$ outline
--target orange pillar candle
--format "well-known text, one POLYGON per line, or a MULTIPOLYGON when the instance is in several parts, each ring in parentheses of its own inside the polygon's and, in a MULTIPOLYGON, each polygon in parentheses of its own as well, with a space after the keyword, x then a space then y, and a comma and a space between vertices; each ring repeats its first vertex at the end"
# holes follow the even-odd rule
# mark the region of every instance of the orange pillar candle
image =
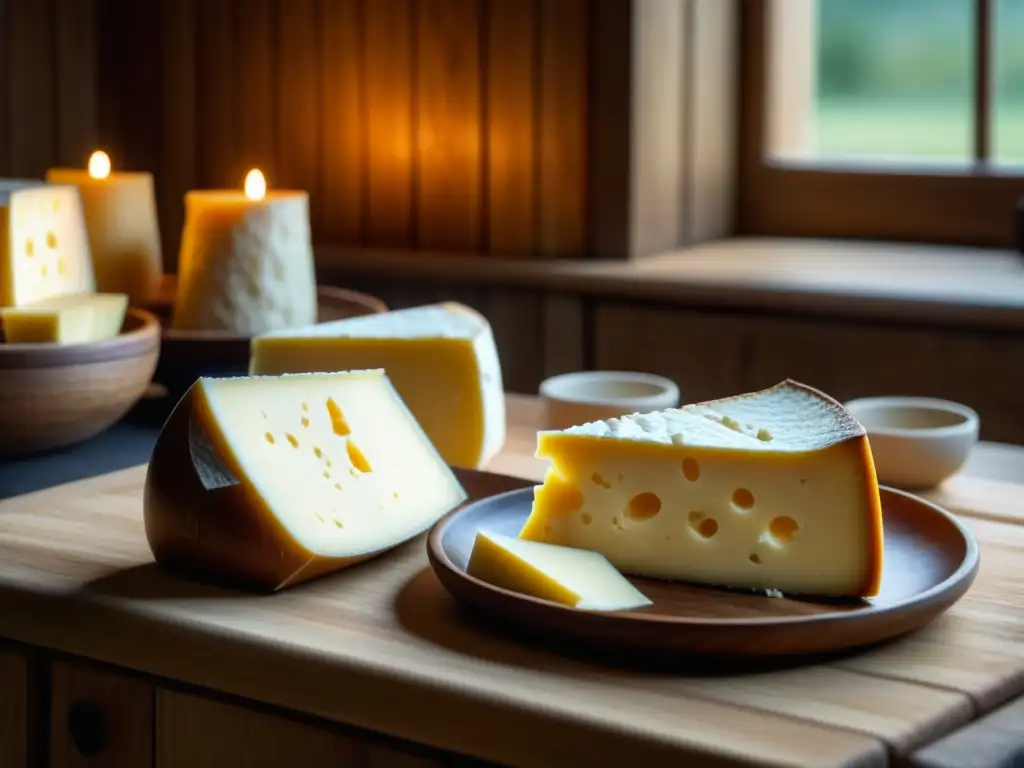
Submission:
POLYGON ((194 190, 185 195, 185 217, 178 268, 178 285, 172 327, 183 330, 217 330, 245 336, 316 323, 317 301, 307 192, 285 190, 267 191, 263 174, 254 168, 246 177, 244 190, 194 190))
POLYGON ((90 157, 88 169, 54 168, 46 173, 48 183, 76 185, 80 193, 96 279, 97 290, 106 293, 126 293, 133 305, 141 306, 153 297, 162 276, 162 256, 152 174, 143 172, 111 172, 111 160, 103 151, 97 151, 90 157))

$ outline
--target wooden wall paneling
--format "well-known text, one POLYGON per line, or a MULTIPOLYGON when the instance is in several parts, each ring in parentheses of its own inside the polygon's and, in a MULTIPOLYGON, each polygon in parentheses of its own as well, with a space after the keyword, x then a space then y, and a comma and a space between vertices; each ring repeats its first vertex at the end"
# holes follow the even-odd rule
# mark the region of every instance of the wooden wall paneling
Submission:
POLYGON ((320 195, 320 78, 318 40, 319 0, 278 0, 276 24, 279 32, 276 63, 277 85, 276 107, 277 119, 277 133, 276 182, 271 180, 275 187, 305 190, 309 193, 312 225, 315 229, 319 218, 319 208, 323 201, 320 195))
POLYGON ((594 310, 593 356, 595 369, 646 371, 666 376, 678 384, 682 403, 700 401, 743 392, 748 376, 752 322, 749 318, 725 316, 675 310, 666 307, 642 306, 613 302, 601 302, 594 310))
POLYGON ((363 70, 366 111, 366 140, 365 161, 367 166, 365 223, 367 244, 384 247, 410 247, 412 243, 414 158, 413 153, 413 52, 415 4, 410 0, 373 0, 363 3, 364 23, 363 70))
POLYGON ((29 752, 30 731, 33 719, 29 704, 29 687, 30 683, 29 662, 24 654, 9 647, 0 647, 0 768, 30 768, 29 752))
POLYGON ((480 48, 481 20, 479 0, 419 0, 417 23, 416 151, 418 163, 415 186, 418 246, 428 250, 478 250, 482 244, 482 177, 481 68, 480 48))
POLYGON ((548 294, 543 297, 542 316, 543 340, 543 376, 548 377, 563 373, 584 370, 587 366, 587 329, 584 299, 580 295, 558 294, 548 294))
POLYGON ((198 155, 199 151, 197 65, 198 52, 197 29, 197 0, 162 0, 160 60, 162 73, 159 87, 162 125, 161 148, 156 186, 165 271, 176 272, 179 244, 184 213, 183 198, 185 192, 198 186, 200 181, 198 155))
POLYGON ((544 357, 543 298, 539 293, 495 288, 490 290, 487 299, 487 316, 492 326, 502 367, 504 387, 506 391, 528 394, 536 394, 540 382, 543 377, 544 357))
POLYGON ((56 163, 71 167, 85 167, 90 154, 98 146, 97 35, 96 24, 98 11, 97 0, 52 0, 55 32, 56 64, 55 76, 57 129, 56 163))
POLYGON ((128 676, 104 668, 59 659, 51 664, 50 768, 145 768, 153 765, 154 737, 154 688, 151 682, 139 677, 128 676))
POLYGON ((9 159, 7 172, 12 176, 26 178, 41 178, 55 161, 56 135, 54 72, 54 41, 47 4, 41 0, 6 0, 7 20, 6 39, 4 46, 7 60, 8 120, 9 159))
POLYGON ((588 4, 583 0, 544 0, 540 4, 539 148, 538 166, 539 208, 539 249, 545 256, 581 256, 586 248, 587 148, 588 16, 588 4))
POLYGON ((235 27, 232 11, 233 0, 199 0, 196 6, 198 34, 198 128, 196 146, 199 157, 199 182, 203 188, 238 188, 237 133, 238 116, 236 110, 234 64, 235 27))
POLYGON ((537 0, 489 0, 486 12, 486 121, 487 139, 486 172, 487 250, 503 254, 531 254, 535 252, 538 214, 536 160, 537 116, 535 87, 537 80, 539 12, 537 0))
POLYGON ((11 176, 9 163, 10 159, 9 147, 10 131, 10 102, 8 57, 7 53, 8 39, 11 34, 9 23, 9 11, 8 7, 10 0, 0 0, 0 50, 0 94, 0 176, 11 176))
POLYGON ((319 230, 321 237, 335 243, 358 244, 362 236, 364 173, 363 155, 365 144, 363 113, 365 97, 360 69, 362 38, 362 17, 359 0, 325 0, 322 5, 319 41, 322 61, 320 84, 321 124, 321 195, 319 230))
POLYGON ((241 3, 236 0, 231 7, 234 29, 232 73, 233 95, 231 106, 234 111, 236 131, 232 166, 225 169, 224 178, 235 190, 243 186, 245 175, 250 168, 259 168, 265 175, 269 183, 279 187, 275 162, 275 56, 277 31, 274 0, 247 0, 241 3))
POLYGON ((275 766, 293 763, 309 768, 344 768, 361 765, 356 742, 345 735, 266 712, 253 710, 189 693, 159 688, 156 697, 157 738, 155 768, 239 768, 251 766, 275 766))

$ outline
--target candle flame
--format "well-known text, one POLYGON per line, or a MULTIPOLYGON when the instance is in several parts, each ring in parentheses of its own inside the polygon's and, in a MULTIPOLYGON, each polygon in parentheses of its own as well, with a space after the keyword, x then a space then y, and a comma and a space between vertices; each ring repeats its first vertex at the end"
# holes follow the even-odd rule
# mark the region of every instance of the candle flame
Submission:
POLYGON ((93 152, 88 162, 88 172, 91 177, 95 179, 103 179, 108 177, 111 171, 111 161, 106 152, 98 150, 93 152))
POLYGON ((252 200, 259 200, 263 199, 266 193, 266 183, 265 178, 261 171, 254 168, 247 173, 244 183, 244 190, 247 197, 252 200))

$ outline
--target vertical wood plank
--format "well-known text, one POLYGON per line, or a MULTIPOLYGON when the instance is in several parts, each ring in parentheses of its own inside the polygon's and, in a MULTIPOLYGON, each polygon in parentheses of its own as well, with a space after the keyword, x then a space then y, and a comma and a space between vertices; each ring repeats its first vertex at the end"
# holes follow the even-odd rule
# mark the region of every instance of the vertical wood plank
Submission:
POLYGON ((9 137, 9 108, 10 104, 8 54, 9 20, 9 0, 0 0, 0 175, 7 176, 12 175, 10 168, 9 137))
POLYGON ((505 254, 526 254, 535 252, 537 226, 535 145, 537 132, 535 101, 536 96, 538 9, 536 0, 490 0, 487 9, 486 100, 487 132, 487 190, 488 250, 505 254))
POLYGON ((197 125, 197 0, 163 0, 161 22, 161 109, 162 131, 160 174, 156 187, 162 236, 165 271, 176 271, 179 244, 184 215, 183 206, 183 193, 199 185, 197 125))
POLYGON ((417 56, 418 88, 417 99, 417 153, 419 168, 416 187, 419 246, 428 249, 478 250, 481 243, 482 168, 481 157, 480 6, 479 0, 419 0, 417 56))
MULTIPOLYGON (((153 85, 160 80, 161 70, 158 52, 161 39, 161 8, 157 2, 138 3, 133 0, 119 0, 112 9, 122 30, 117 37, 107 34, 100 41, 105 56, 108 48, 113 54, 116 71, 109 74, 105 85, 114 89, 114 96, 118 101, 118 117, 115 136, 117 153, 112 159, 114 169, 141 170, 152 170, 158 162, 162 132, 160 93, 153 85)), ((99 141, 103 143, 115 143, 101 134, 99 141)))
POLYGON ((274 137, 275 133, 274 104, 274 27, 273 0, 247 0, 243 3, 235 2, 232 7, 235 35, 233 50, 234 113, 236 122, 235 151, 235 165, 227 173, 235 188, 243 185, 245 172, 256 166, 270 179, 274 178, 274 137))
POLYGON ((16 651, 0 647, 0 768, 26 768, 29 764, 29 735, 30 731, 29 690, 30 681, 28 661, 24 655, 16 651))
POLYGON ((141 678, 125 676, 105 669, 67 661, 56 661, 51 665, 52 675, 50 726, 50 765, 54 768, 143 768, 153 765, 154 733, 154 689, 151 683, 141 678), (73 708, 84 705, 100 716, 109 734, 108 741, 98 754, 85 756, 76 745, 69 722, 73 717, 73 708))
POLYGON ((579 256, 585 249, 586 214, 587 36, 587 6, 584 0, 545 0, 541 4, 541 41, 539 176, 539 239, 542 252, 549 256, 579 256))
POLYGON ((543 376, 548 377, 564 373, 584 370, 586 366, 586 338, 584 300, 578 295, 549 294, 543 298, 543 323, 544 343, 543 376))
POLYGON ((220 768, 235 766, 299 764, 307 768, 336 768, 360 765, 357 745, 345 736, 264 712, 251 710, 187 693, 161 689, 157 693, 157 719, 156 768, 220 768))
POLYGON ((320 204, 318 156, 319 150, 319 114, 318 109, 319 87, 318 52, 317 48, 318 0, 279 0, 277 18, 278 31, 277 84, 277 136, 276 179, 268 180, 273 186, 304 190, 309 193, 312 222, 316 225, 318 208, 320 204))
POLYGON ((8 121, 10 158, 9 165, 12 176, 41 178, 48 167, 54 164, 56 146, 54 105, 55 101, 53 36, 50 25, 49 0, 8 0, 6 47, 9 104, 8 121))
POLYGON ((544 356, 543 349, 543 306, 541 296, 536 293, 495 289, 490 292, 487 301, 487 317, 492 326, 502 368, 503 382, 507 391, 528 394, 536 394, 543 375, 544 356))
POLYGON ((367 173, 366 208, 366 238, 370 245, 399 247, 412 245, 413 233, 413 134, 412 130, 414 5, 411 0, 372 0, 364 3, 364 71, 366 102, 366 151, 367 173))
MULTIPOLYGON (((237 142, 233 56, 234 37, 232 8, 232 0, 200 0, 196 7, 198 19, 198 105, 199 125, 197 146, 199 154, 199 179, 203 187, 222 188, 237 188, 240 184, 233 171, 237 166, 237 142)), ((174 7, 178 4, 172 1, 170 6, 174 7)))
POLYGON ((321 103, 322 133, 322 197, 320 228, 323 237, 337 244, 358 244, 362 238, 364 125, 363 121, 364 97, 360 67, 362 38, 360 3, 356 0, 324 0, 320 29, 320 48, 322 52, 321 103))
POLYGON ((56 43, 57 162, 61 165, 73 167, 84 167, 91 152, 97 145, 97 58, 95 22, 97 13, 96 0, 53 0, 56 43))

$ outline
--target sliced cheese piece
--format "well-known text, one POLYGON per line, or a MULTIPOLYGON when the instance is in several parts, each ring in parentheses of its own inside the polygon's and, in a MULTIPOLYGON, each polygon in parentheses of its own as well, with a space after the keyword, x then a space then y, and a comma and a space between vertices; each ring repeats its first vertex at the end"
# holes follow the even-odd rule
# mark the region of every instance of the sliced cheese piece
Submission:
POLYGON ((483 581, 509 590, 584 610, 605 611, 624 611, 646 606, 652 603, 610 564, 606 557, 596 552, 535 542, 478 530, 467 568, 469 574, 483 581))
POLYGON ((178 404, 159 435, 146 475, 144 516, 147 538, 157 562, 220 581, 276 590, 370 558, 420 534, 467 497, 464 490, 415 421, 381 370, 268 377, 200 378, 178 404))
POLYGON ((114 337, 120 333, 128 305, 128 296, 124 294, 96 294, 89 293, 63 296, 46 299, 19 307, 0 309, 0 318, 7 343, 55 343, 64 344, 94 342, 114 337))
POLYGON ((56 296, 95 291, 95 280, 80 196, 76 187, 63 185, 50 185, 32 181, 1 181, 0 186, 0 307, 21 306, 56 296))
POLYGON ((600 551, 622 572, 658 578, 809 595, 870 597, 878 593, 882 571, 883 537, 880 500, 873 460, 865 430, 842 405, 821 392, 791 380, 764 391, 647 414, 640 414, 539 434, 537 456, 551 461, 544 483, 536 489, 532 512, 521 533, 521 538, 600 551))
POLYGON ((447 462, 453 466, 477 468, 485 465, 503 446, 506 434, 505 407, 501 368, 491 326, 481 314, 461 304, 448 302, 331 322, 259 336, 252 341, 250 374, 268 374, 384 367, 401 396, 447 462))

